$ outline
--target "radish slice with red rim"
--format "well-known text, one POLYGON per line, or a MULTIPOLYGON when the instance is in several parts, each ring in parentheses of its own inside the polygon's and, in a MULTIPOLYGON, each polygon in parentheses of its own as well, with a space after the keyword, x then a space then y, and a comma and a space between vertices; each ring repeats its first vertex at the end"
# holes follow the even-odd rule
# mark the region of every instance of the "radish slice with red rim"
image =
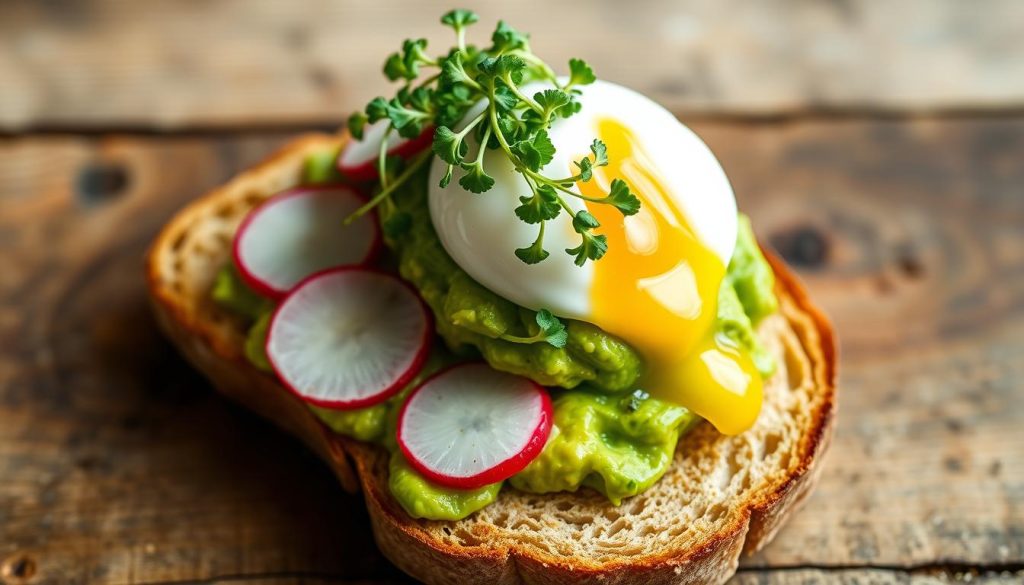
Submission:
POLYGON ((329 187, 304 187, 284 192, 271 198, 248 215, 236 232, 233 244, 234 261, 246 283, 259 292, 272 298, 280 298, 303 279, 314 273, 333 267, 365 264, 373 260, 380 246, 380 236, 375 215, 368 214, 345 226, 342 221, 366 202, 365 198, 349 188, 333 186, 329 187))
POLYGON ((440 485, 463 489, 473 489, 504 480, 526 467, 544 448, 551 431, 552 407, 549 395, 543 387, 526 378, 495 370, 484 364, 464 364, 445 370, 428 379, 409 396, 400 413, 397 432, 399 446, 410 464, 428 479, 440 485))
MULTIPOLYGON (((350 140, 339 156, 337 166, 339 171, 353 181, 370 181, 378 178, 378 161, 381 145, 389 120, 380 120, 365 127, 362 140, 350 140)), ((433 128, 427 126, 419 136, 410 139, 402 137, 394 129, 388 134, 388 155, 407 159, 431 146, 433 135, 433 128)))
POLYGON ((270 323, 265 347, 267 356, 275 372, 287 388, 308 403, 328 408, 347 409, 366 407, 385 400, 405 387, 421 369, 429 350, 431 331, 429 314, 423 302, 410 286, 396 277, 378 271, 356 268, 339 268, 313 275, 298 285, 277 308, 270 323))

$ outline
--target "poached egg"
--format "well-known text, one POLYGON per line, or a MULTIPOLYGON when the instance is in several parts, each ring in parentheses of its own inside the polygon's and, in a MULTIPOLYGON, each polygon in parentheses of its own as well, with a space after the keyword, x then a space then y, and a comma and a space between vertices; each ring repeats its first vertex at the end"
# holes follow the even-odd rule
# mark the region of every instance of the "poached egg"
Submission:
MULTIPOLYGON (((557 152, 541 173, 552 178, 571 177, 579 171, 572 162, 590 154, 589 146, 595 137, 606 143, 609 165, 594 168, 592 180, 575 184, 574 191, 587 198, 604 198, 613 179, 623 179, 642 203, 638 213, 626 218, 613 206, 566 195, 564 199, 576 211, 587 209, 602 223, 593 233, 606 235, 609 249, 603 258, 577 267, 566 250, 580 242, 567 212, 546 223, 543 245, 551 255, 539 264, 524 264, 512 251, 529 245, 537 236, 538 226, 521 222, 514 213, 520 197, 531 194, 529 186, 500 149, 484 153, 484 167, 496 182, 490 191, 478 195, 466 191, 454 181, 444 189, 438 185, 447 165, 436 157, 430 172, 429 207, 434 227, 446 251, 472 278, 497 294, 532 310, 548 309, 557 316, 588 321, 634 346, 644 356, 646 367, 639 384, 654 396, 688 407, 726 434, 736 434, 751 427, 761 408, 761 377, 745 351, 715 329, 718 293, 735 246, 738 226, 735 198, 721 165, 700 138, 662 107, 641 94, 607 81, 580 87, 582 109, 570 118, 553 121, 548 134, 557 152)), ((527 96, 552 86, 538 81, 521 88, 527 96)), ((481 102, 466 115, 463 125, 487 106, 481 102)))

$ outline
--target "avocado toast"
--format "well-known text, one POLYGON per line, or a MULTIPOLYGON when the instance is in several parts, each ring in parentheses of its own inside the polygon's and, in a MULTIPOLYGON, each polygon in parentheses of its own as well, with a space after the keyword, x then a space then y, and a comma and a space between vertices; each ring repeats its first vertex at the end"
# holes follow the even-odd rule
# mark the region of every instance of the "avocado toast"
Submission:
POLYGON ((453 10, 440 19, 456 33, 456 46, 434 57, 423 39, 409 39, 385 61, 384 74, 402 86, 391 100, 379 96, 350 118, 344 134, 301 137, 274 157, 184 210, 160 235, 149 257, 150 286, 161 324, 220 389, 299 435, 331 463, 346 489, 363 489, 381 550, 401 568, 429 583, 721 582, 733 573, 739 552, 763 546, 812 484, 834 417, 835 349, 830 328, 782 263, 761 251, 719 162, 700 138, 660 105, 633 90, 597 78, 585 61, 572 58, 563 77, 531 52, 528 37, 500 21, 487 47, 468 44, 465 30, 478 19, 471 11, 453 10))
POLYGON ((775 373, 765 384, 765 404, 756 426, 745 434, 729 438, 704 424, 681 438, 668 473, 647 491, 617 507, 597 493, 586 490, 538 496, 505 488, 496 503, 461 521, 413 520, 391 497, 388 486, 388 455, 383 449, 333 433, 299 399, 285 391, 273 377, 255 368, 245 357, 246 323, 213 301, 209 293, 219 270, 230 260, 230 239, 247 213, 265 199, 300 182, 308 156, 338 148, 345 138, 312 134, 295 140, 265 161, 188 206, 167 224, 152 246, 147 263, 147 279, 160 325, 183 353, 223 393, 299 437, 332 467, 346 491, 363 491, 380 550, 406 572, 428 583, 577 583, 600 577, 606 583, 719 583, 732 575, 741 552, 753 552, 765 545, 813 486, 828 444, 835 415, 836 350, 831 327, 786 266, 770 254, 766 254, 774 270, 780 311, 760 324, 758 335, 779 362, 775 373))

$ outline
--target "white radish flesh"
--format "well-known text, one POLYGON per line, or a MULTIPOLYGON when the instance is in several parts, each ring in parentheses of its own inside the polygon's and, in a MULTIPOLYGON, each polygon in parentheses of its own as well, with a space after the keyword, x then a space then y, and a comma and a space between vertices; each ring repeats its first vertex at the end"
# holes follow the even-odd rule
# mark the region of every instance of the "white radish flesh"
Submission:
POLYGON ((381 244, 376 217, 370 213, 347 225, 343 225, 343 220, 365 203, 365 199, 350 188, 333 187, 303 187, 274 196, 248 215, 236 233, 233 245, 234 260, 243 279, 257 291, 272 298, 279 298, 305 277, 328 268, 364 264, 372 260, 381 244))
POLYGON ((551 431, 551 402, 546 390, 531 380, 495 370, 484 364, 467 364, 448 369, 429 379, 412 393, 404 405, 399 419, 398 438, 400 448, 413 467, 435 483, 455 488, 472 489, 504 480, 521 470, 541 452, 551 431))
POLYGON ((431 336, 430 320, 425 306, 411 287, 396 277, 376 271, 354 268, 342 268, 319 273, 302 282, 288 295, 275 312, 270 325, 266 345, 266 354, 277 375, 291 391, 307 402, 327 408, 347 409, 365 407, 382 401, 395 394, 411 381, 421 368, 428 353, 431 336))

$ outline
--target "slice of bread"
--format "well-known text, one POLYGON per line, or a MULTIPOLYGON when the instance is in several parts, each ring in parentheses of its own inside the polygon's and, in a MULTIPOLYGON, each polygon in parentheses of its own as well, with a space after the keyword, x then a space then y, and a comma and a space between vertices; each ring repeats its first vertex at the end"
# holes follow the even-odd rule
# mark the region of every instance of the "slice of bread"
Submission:
POLYGON ((387 485, 387 457, 382 449, 330 433, 304 405, 269 376, 251 367, 242 354, 244 324, 212 303, 209 292, 216 272, 229 260, 232 235, 246 213, 268 196, 297 184, 306 155, 340 145, 341 137, 314 134, 296 139, 270 158, 185 208, 159 234, 149 254, 146 274, 159 323, 188 359, 222 392, 296 434, 331 465, 346 490, 363 490, 379 548, 389 559, 412 576, 431 584, 550 584, 597 582, 611 584, 722 583, 735 572, 740 552, 754 552, 766 544, 814 485, 831 433, 835 411, 836 350, 830 325, 782 261, 768 254, 777 277, 780 312, 764 320, 757 331, 779 360, 778 372, 766 383, 764 408, 754 428, 736 437, 722 436, 705 423, 681 439, 672 468, 654 487, 616 507, 591 490, 538 496, 505 487, 496 503, 456 523, 411 519, 390 496, 387 485))

